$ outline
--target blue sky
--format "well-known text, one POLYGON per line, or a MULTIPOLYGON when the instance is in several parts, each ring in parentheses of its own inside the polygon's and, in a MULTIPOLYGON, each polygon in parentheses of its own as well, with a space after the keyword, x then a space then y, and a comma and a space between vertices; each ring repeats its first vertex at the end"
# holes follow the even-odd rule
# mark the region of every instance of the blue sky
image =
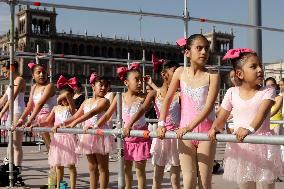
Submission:
MULTIPOLYGON (((131 39, 140 39, 140 30, 139 17, 113 14, 57 9, 57 31, 60 32, 64 31, 69 32, 71 27, 74 33, 83 34, 87 29, 88 35, 95 35, 102 32, 104 36, 113 37, 114 35, 127 38, 128 34, 131 39)), ((146 12, 153 12, 178 15, 182 14, 184 4, 184 0, 55 0, 45 0, 45 2, 64 4, 70 4, 97 7, 118 9, 133 10, 139 11, 141 9, 146 12)), ((193 17, 200 17, 233 22, 248 23, 248 0, 188 0, 189 13, 193 17)), ((142 22, 142 38, 148 41, 155 39, 157 41, 173 43, 177 39, 183 36, 183 22, 176 20, 164 19, 147 17, 143 17, 142 22)), ((284 33, 263 31, 263 62, 273 62, 284 58, 284 33)), ((284 1, 280 0, 272 0, 268 1, 262 0, 262 25, 270 27, 284 28, 283 13, 284 1)), ((234 44, 235 47, 248 47, 248 30, 245 28, 233 27, 235 37, 234 44)), ((8 30, 9 26, 9 7, 5 4, 0 2, 0 35, 8 30)), ((199 33, 201 27, 206 32, 212 31, 213 24, 193 22, 189 22, 189 30, 190 34, 199 33)), ((232 27, 228 26, 216 25, 216 31, 230 32, 232 27)))

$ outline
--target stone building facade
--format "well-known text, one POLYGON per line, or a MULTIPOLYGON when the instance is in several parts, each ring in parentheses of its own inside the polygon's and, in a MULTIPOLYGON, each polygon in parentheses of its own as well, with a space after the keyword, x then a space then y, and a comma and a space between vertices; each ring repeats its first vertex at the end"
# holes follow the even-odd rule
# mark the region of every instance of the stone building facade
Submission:
MULTIPOLYGON (((67 56, 75 55, 87 59, 92 57, 92 61, 57 60, 53 62, 53 71, 55 78, 60 74, 70 75, 78 77, 84 83, 93 71, 97 71, 99 75, 103 75, 107 77, 116 85, 122 84, 118 79, 116 75, 116 68, 120 65, 126 65, 127 57, 130 52, 130 60, 142 60, 142 50, 145 49, 146 61, 151 61, 151 57, 153 53, 159 58, 173 59, 183 63, 183 55, 180 49, 174 44, 163 44, 161 43, 130 40, 129 38, 124 39, 115 37, 113 38, 107 38, 100 35, 95 36, 81 35, 73 34, 71 30, 67 33, 61 33, 57 32, 56 23, 57 14, 55 9, 50 10, 37 8, 35 9, 28 6, 25 7, 21 6, 17 14, 16 39, 16 50, 22 52, 35 52, 38 44, 40 53, 48 53, 49 49, 49 41, 51 41, 52 53, 67 56)), ((211 43, 211 47, 210 64, 214 65, 223 64, 220 58, 226 50, 233 47, 233 39, 234 37, 232 33, 226 33, 216 32, 214 28, 212 32, 204 34, 211 43)), ((36 59, 34 57, 24 58, 18 60, 20 63, 20 71, 26 79, 30 79, 31 75, 30 71, 27 67, 27 63, 36 59)), ((8 51, 9 31, 7 34, 0 37, 0 51, 8 51)), ((152 64, 146 64, 145 72, 157 78, 153 73, 152 64)), ((49 62, 46 60, 39 60, 45 62, 49 62)))

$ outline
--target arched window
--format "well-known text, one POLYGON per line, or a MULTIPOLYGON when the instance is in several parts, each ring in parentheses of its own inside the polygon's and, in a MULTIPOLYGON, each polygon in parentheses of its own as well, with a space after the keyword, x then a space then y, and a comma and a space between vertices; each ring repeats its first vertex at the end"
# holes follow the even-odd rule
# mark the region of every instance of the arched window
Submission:
POLYGON ((43 20, 39 19, 41 20, 38 21, 39 31, 38 33, 43 34, 44 27, 43 26, 43 20))
POLYGON ((22 25, 22 33, 25 33, 26 32, 26 28, 25 24, 26 26, 25 20, 23 20, 22 25))
POLYGON ((133 49, 129 49, 130 57, 131 60, 135 59, 134 50, 133 49))
POLYGON ((111 46, 108 50, 108 56, 109 58, 113 58, 114 56, 114 52, 112 47, 111 46))
POLYGON ((152 58, 152 54, 153 54, 152 50, 149 50, 146 57, 146 60, 151 60, 152 58))
POLYGON ((64 43, 64 54, 70 54, 70 48, 68 43, 64 43))
POLYGON ((120 48, 116 48, 115 51, 115 57, 117 58, 121 58, 122 57, 122 53, 120 48))
POLYGON ((36 19, 32 19, 32 31, 33 33, 37 33, 37 20, 36 19))
POLYGON ((106 47, 102 47, 102 52, 101 56, 103 57, 107 57, 107 48, 106 47))
POLYGON ((122 57, 121 58, 126 59, 129 58, 127 57, 128 55, 127 49, 123 48, 122 53, 122 57))
POLYGON ((82 43, 79 47, 79 54, 80 56, 84 56, 85 54, 85 47, 82 43))
POLYGON ((49 27, 50 23, 47 19, 44 23, 45 29, 44 33, 47 34, 49 33, 50 28, 49 27))
POLYGON ((72 47, 72 55, 78 55, 78 46, 75 44, 73 44, 72 47))
POLYGON ((56 52, 54 53, 59 54, 61 54, 63 51, 62 47, 62 43, 58 42, 56 44, 56 52))
POLYGON ((88 45, 86 50, 87 54, 85 55, 89 56, 93 56, 93 47, 90 45, 88 45))
POLYGON ((94 48, 94 56, 96 57, 100 57, 101 55, 100 51, 100 47, 96 46, 94 48))
POLYGON ((142 51, 136 50, 135 53, 135 59, 138 60, 142 59, 142 55, 143 57, 142 51))

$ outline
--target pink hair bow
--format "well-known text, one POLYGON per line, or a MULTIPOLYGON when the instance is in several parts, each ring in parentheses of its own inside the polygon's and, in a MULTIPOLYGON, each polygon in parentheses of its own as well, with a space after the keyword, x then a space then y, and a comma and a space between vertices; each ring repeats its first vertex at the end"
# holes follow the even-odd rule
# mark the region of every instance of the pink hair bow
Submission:
POLYGON ((139 63, 135 62, 133 63, 128 67, 130 68, 126 67, 118 67, 117 70, 117 74, 121 81, 122 79, 122 82, 125 78, 125 74, 126 76, 127 71, 132 70, 134 70, 139 69, 140 65, 139 63))
POLYGON ((37 65, 33 62, 29 62, 31 63, 28 63, 28 67, 31 69, 32 69, 37 65))
POLYGON ((248 48, 234 48, 236 49, 232 49, 228 50, 223 58, 223 60, 232 59, 238 58, 241 54, 242 53, 255 53, 252 49, 248 48))
POLYGON ((152 60, 153 68, 154 72, 157 72, 159 68, 159 65, 164 64, 165 60, 164 59, 160 59, 156 58, 154 54, 152 54, 152 60))
POLYGON ((176 41, 176 43, 177 45, 181 47, 184 47, 187 43, 187 39, 183 38, 179 39, 176 41))
POLYGON ((62 75, 61 75, 58 80, 57 83, 57 88, 59 89, 67 85, 73 89, 74 90, 76 90, 78 88, 77 85, 77 79, 75 77, 71 78, 68 80, 62 75))
POLYGON ((93 72, 91 75, 89 80, 91 84, 98 78, 98 76, 96 72, 93 72))

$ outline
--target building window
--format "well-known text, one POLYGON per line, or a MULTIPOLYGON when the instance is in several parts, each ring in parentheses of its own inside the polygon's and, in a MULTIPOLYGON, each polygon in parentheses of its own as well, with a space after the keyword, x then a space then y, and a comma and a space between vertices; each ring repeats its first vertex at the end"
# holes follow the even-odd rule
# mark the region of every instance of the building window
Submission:
POLYGON ((82 43, 79 47, 79 54, 80 56, 84 56, 85 54, 85 48, 83 44, 82 43))
POLYGON ((56 52, 54 53, 58 54, 61 54, 63 51, 62 47, 62 43, 58 42, 57 44, 56 42, 56 52))
POLYGON ((144 53, 138 50, 136 50, 135 53, 135 59, 138 60, 142 59, 143 54, 144 53))
POLYGON ((101 53, 102 57, 107 57, 107 48, 106 47, 102 47, 102 55, 101 53))
POLYGON ((86 50, 87 52, 87 54, 85 55, 89 56, 93 56, 93 47, 90 45, 88 45, 86 50))
POLYGON ((73 44, 72 47, 72 55, 78 55, 78 46, 75 44, 73 44))
POLYGON ((120 58, 127 59, 128 58, 128 54, 127 49, 124 48, 122 51, 122 57, 120 58))
POLYGON ((146 57, 146 60, 151 60, 152 59, 152 55, 154 53, 150 50, 149 50, 146 57))
POLYGON ((108 56, 109 58, 113 58, 114 56, 113 48, 111 46, 108 50, 108 56))
POLYGON ((70 54, 69 44, 68 43, 64 43, 64 54, 70 54))
POLYGON ((100 47, 96 46, 94 48, 94 56, 96 57, 100 57, 101 55, 100 51, 100 47))
POLYGON ((122 57, 121 50, 120 48, 116 48, 115 51, 115 57, 117 58, 121 58, 122 57))

